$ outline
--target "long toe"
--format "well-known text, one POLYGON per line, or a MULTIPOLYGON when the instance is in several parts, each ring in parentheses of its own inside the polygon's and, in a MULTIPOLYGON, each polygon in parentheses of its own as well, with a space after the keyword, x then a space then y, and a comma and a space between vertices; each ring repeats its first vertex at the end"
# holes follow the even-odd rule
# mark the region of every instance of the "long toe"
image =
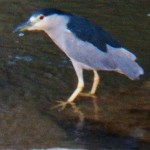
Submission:
POLYGON ((63 111, 67 106, 68 105, 72 105, 73 103, 66 101, 57 101, 58 104, 51 108, 51 110, 56 109, 58 109, 58 111, 63 111))

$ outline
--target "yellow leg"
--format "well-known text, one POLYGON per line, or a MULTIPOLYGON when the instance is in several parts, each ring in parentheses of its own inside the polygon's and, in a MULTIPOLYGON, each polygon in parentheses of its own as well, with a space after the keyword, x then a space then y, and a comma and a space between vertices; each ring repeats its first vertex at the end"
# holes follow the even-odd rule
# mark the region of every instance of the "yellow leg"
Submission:
POLYGON ((67 101, 69 103, 73 102, 79 94, 80 94, 84 87, 84 83, 81 81, 79 81, 78 84, 77 88, 75 90, 72 95, 71 95, 67 101))
POLYGON ((94 78, 92 88, 90 92, 90 94, 94 95, 97 89, 100 79, 100 78, 96 70, 93 70, 94 74, 94 78))
POLYGON ((59 110, 61 110, 59 111, 63 110, 69 103, 73 108, 74 106, 75 105, 73 101, 74 101, 83 89, 84 88, 84 84, 81 80, 80 82, 79 80, 77 88, 75 90, 72 94, 67 101, 63 102, 65 101, 58 101, 59 104, 51 108, 54 109, 61 107, 60 108, 59 110))
POLYGON ((83 70, 80 64, 77 62, 73 60, 72 59, 72 63, 76 72, 78 80, 78 84, 76 89, 73 93, 69 98, 67 101, 69 103, 73 102, 78 95, 80 94, 84 87, 83 72, 83 70))
POLYGON ((68 99, 66 102, 61 101, 57 102, 60 103, 56 106, 52 108, 52 109, 56 108, 61 107, 60 110, 63 110, 66 106, 68 104, 72 105, 73 107, 74 103, 75 102, 73 102, 81 92, 82 91, 84 87, 83 74, 83 70, 81 66, 77 62, 73 61, 72 62, 78 78, 78 83, 77 87, 73 93, 68 99))
POLYGON ((80 96, 83 96, 95 98, 95 95, 94 95, 97 89, 100 79, 100 78, 96 70, 93 70, 94 74, 94 78, 92 87, 90 92, 86 93, 80 93, 80 96))

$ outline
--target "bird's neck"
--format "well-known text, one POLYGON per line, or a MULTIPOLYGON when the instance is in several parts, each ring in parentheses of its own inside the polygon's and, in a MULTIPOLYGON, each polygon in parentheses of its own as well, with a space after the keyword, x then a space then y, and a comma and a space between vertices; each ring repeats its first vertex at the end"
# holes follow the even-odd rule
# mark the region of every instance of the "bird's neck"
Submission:
POLYGON ((63 51, 65 49, 64 45, 66 44, 64 44, 65 40, 64 42, 64 38, 63 34, 62 29, 57 28, 57 30, 45 31, 47 34, 58 47, 63 51))
POLYGON ((50 28, 46 30, 45 31, 55 44, 63 51, 65 50, 65 38, 66 30, 69 19, 66 19, 66 16, 65 18, 61 17, 63 18, 59 19, 59 23, 56 24, 55 22, 55 26, 52 27, 52 25, 50 28))

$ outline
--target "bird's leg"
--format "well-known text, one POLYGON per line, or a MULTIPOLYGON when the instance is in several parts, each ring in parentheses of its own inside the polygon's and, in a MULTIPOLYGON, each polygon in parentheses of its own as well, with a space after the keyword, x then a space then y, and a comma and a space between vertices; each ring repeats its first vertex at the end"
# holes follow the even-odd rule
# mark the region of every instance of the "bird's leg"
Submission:
POLYGON ((93 70, 94 74, 94 78, 92 88, 90 92, 90 94, 94 95, 97 89, 98 85, 100 81, 100 78, 96 70, 93 70))
POLYGON ((69 98, 67 101, 68 103, 72 103, 79 94, 80 94, 84 87, 84 83, 83 82, 79 80, 77 87, 73 93, 69 98))
POLYGON ((59 104, 51 109, 61 107, 60 111, 61 110, 63 110, 66 106, 67 105, 69 104, 73 106, 74 105, 74 101, 81 92, 82 91, 84 87, 83 74, 83 70, 79 64, 73 61, 74 62, 72 62, 78 78, 78 83, 77 87, 70 97, 68 99, 66 102, 60 101, 58 102, 59 104))
POLYGON ((52 109, 59 108, 60 106, 60 109, 58 110, 62 111, 69 103, 73 108, 75 104, 74 105, 74 101, 76 98, 80 93, 82 91, 84 87, 84 83, 83 82, 79 80, 78 83, 77 87, 70 97, 69 97, 67 101, 63 102, 65 101, 58 101, 59 104, 53 107, 52 109))
POLYGON ((81 93, 80 96, 94 97, 92 98, 96 97, 94 95, 98 86, 100 79, 100 78, 96 70, 93 70, 94 74, 93 84, 90 92, 88 93, 81 93))

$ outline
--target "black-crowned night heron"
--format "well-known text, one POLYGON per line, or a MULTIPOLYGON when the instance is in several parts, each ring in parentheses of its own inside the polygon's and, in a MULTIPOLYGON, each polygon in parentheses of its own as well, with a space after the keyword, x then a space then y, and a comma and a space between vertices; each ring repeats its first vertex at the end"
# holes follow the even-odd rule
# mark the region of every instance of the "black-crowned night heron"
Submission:
POLYGON ((64 106, 68 103, 72 103, 75 99, 82 91, 84 87, 83 73, 83 69, 92 70, 94 73, 94 78, 93 85, 88 95, 94 95, 96 91, 100 79, 97 70, 114 71, 125 75, 132 80, 140 79, 138 77, 144 73, 143 69, 135 62, 136 56, 124 48, 114 39, 113 39, 111 35, 105 31, 100 27, 91 22, 85 18, 77 15, 70 14, 60 10, 48 8, 43 8, 45 9, 40 9, 34 12, 30 18, 24 23, 18 26, 13 32, 22 32, 26 30, 30 31, 34 30, 39 31, 43 31, 48 34, 48 35, 54 42, 70 59, 76 72, 78 79, 78 83, 77 87, 73 93, 66 102, 61 105, 64 106))

